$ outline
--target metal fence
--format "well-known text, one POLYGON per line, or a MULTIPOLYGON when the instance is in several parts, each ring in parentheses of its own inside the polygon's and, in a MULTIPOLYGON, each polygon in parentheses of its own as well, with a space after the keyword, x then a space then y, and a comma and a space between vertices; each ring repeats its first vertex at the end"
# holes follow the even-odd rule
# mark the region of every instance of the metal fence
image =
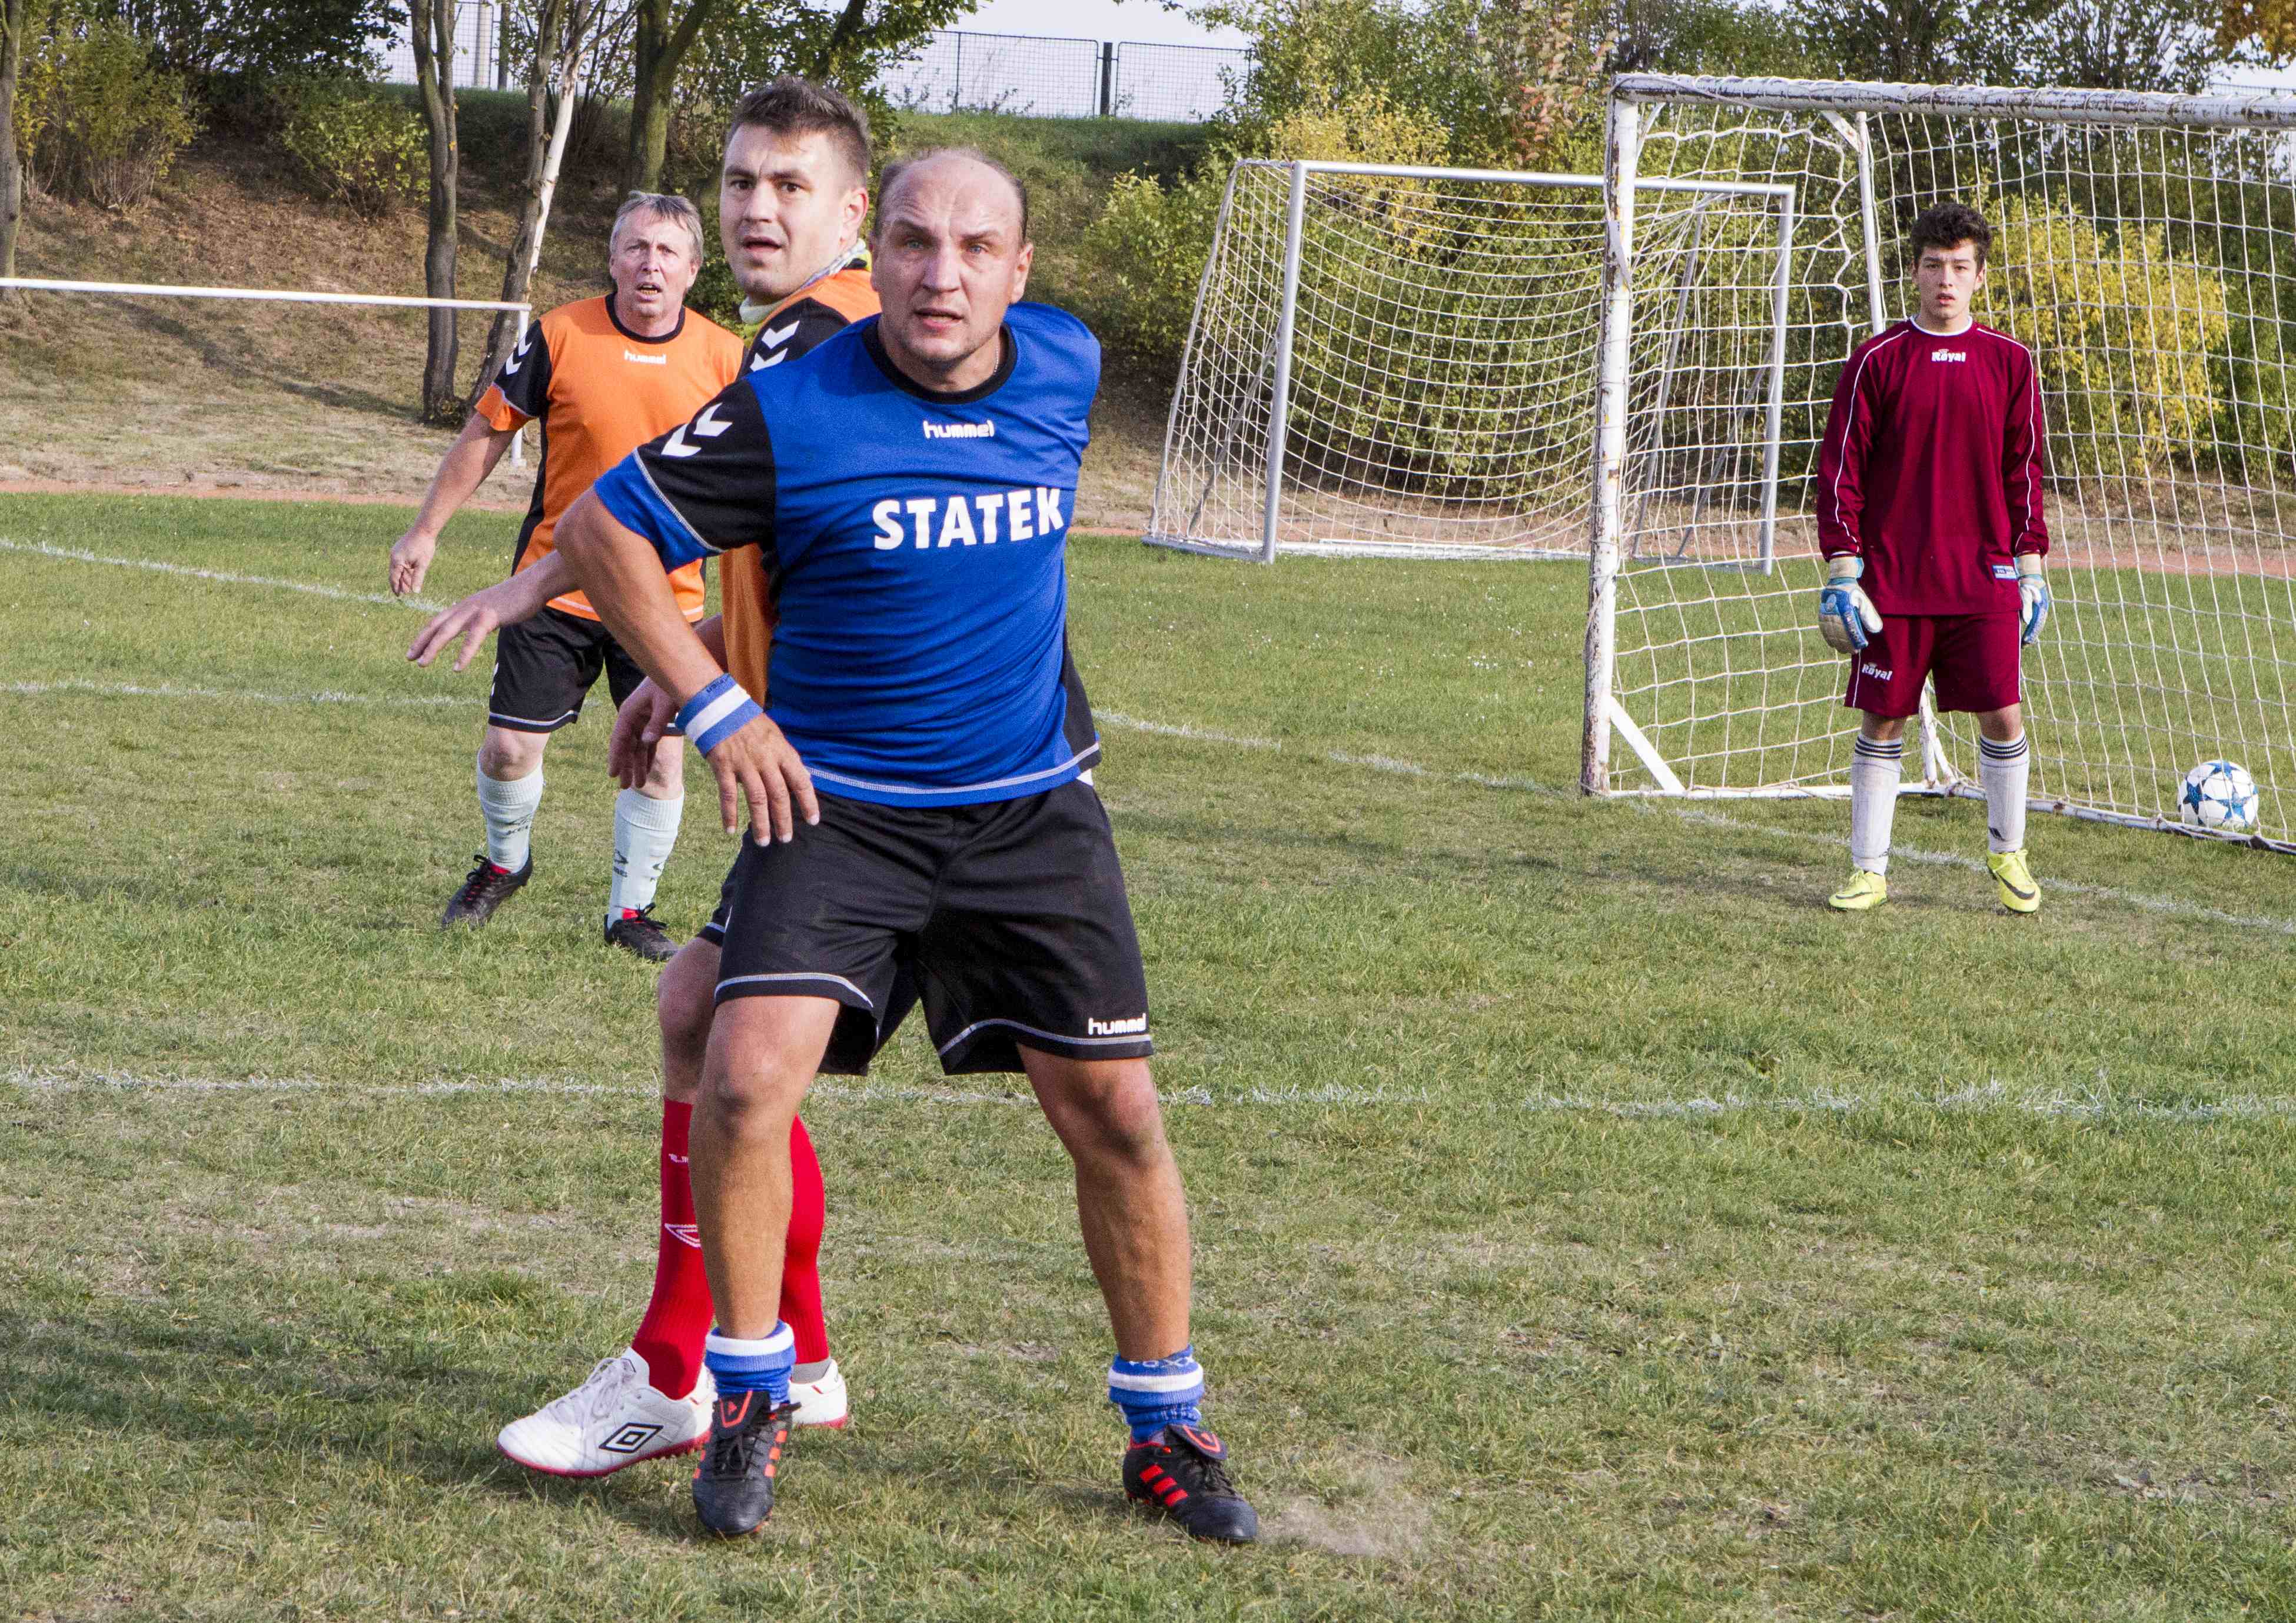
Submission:
MULTIPOLYGON (((505 6, 497 0, 460 0, 455 8, 451 79, 456 88, 504 88, 511 78, 502 48, 505 6)), ((394 37, 382 50, 384 83, 414 85, 418 78, 410 26, 402 20, 394 37)))
POLYGON ((1226 105, 1228 84, 1248 70, 1251 53, 1241 49, 936 29, 918 53, 880 77, 879 86, 896 105, 929 112, 981 111, 1034 117, 1110 117, 1189 121, 1208 120, 1226 105))
MULTIPOLYGON (((1107 117, 1198 122, 1210 119, 1226 104, 1229 87, 1249 70, 1251 53, 1244 49, 935 29, 916 54, 880 76, 879 87, 897 106, 929 112, 980 111, 1045 118, 1107 117)), ((458 88, 502 87, 524 80, 504 53, 504 0, 462 0, 456 9, 452 80, 458 88)), ((385 81, 410 85, 416 78, 412 38, 405 23, 383 52, 385 81)))

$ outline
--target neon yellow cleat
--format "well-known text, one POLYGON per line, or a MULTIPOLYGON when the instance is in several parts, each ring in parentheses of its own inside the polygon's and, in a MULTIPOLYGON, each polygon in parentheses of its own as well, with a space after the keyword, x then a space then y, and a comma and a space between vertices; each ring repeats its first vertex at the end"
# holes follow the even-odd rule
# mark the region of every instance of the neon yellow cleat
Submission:
POLYGON ((1888 890, 1885 878, 1881 874, 1860 869, 1854 869, 1844 886, 1828 898, 1828 906, 1838 911, 1855 912, 1869 910, 1887 901, 1888 890))
POLYGON ((1988 853, 1988 866, 1997 881, 1998 897, 2003 906, 2013 913, 2030 914, 2038 911, 2040 902, 2038 886, 2030 870, 2026 852, 2021 848, 2005 853, 1988 853))

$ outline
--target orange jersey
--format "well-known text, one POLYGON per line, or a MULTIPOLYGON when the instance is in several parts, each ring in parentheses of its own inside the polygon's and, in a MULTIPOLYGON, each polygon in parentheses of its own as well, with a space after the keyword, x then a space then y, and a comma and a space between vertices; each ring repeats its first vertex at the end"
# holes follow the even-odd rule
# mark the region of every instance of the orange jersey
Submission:
MULTIPOLYGON (((554 523, 597 479, 638 447, 679 426, 741 373, 742 347, 737 336, 690 309, 671 334, 653 340, 633 335, 617 320, 608 296, 562 306, 541 316, 476 406, 479 413, 496 431, 510 431, 532 420, 541 423, 542 451, 531 507, 519 539, 512 572, 530 567, 550 553, 554 523)), ((700 561, 677 570, 670 578, 678 605, 690 621, 702 617, 705 603, 700 561)), ((552 608, 594 621, 599 617, 579 593, 552 599, 552 608)))
MULTIPOLYGON (((750 347, 747 370, 763 370, 804 352, 853 322, 879 313, 880 306, 865 258, 790 297, 768 314, 750 347)), ((728 669, 741 685, 762 703, 766 698, 775 612, 759 549, 742 546, 725 553, 719 559, 722 608, 728 669)))

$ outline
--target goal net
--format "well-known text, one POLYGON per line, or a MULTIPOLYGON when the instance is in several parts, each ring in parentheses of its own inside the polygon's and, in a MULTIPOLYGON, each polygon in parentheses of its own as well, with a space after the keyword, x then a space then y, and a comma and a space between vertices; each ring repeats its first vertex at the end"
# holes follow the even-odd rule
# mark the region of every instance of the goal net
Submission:
MULTIPOLYGON (((1980 206, 1996 231, 1988 277, 1974 313, 2035 349, 2046 415, 2053 617, 2023 660, 2035 807, 2121 822, 2173 827, 2183 774, 2211 757, 2241 762, 2265 789, 2262 836, 2286 844, 2295 790, 2296 396, 2289 368, 2296 357, 2296 104, 2251 98, 1635 76, 1615 84, 1607 177, 1621 218, 1620 249, 1607 275, 1583 784, 1593 792, 1845 794, 1855 717, 1839 704, 1847 672, 1814 626, 1821 566, 1807 497, 1839 366, 1861 340, 1909 312, 1905 232, 1924 207, 1956 199, 1980 206), (1644 222, 1675 207, 1644 193, 1687 180, 1775 183, 1794 190, 1798 224, 1786 299, 1784 406, 1774 447, 1780 487, 1774 526, 1750 499, 1749 448, 1728 430, 1728 379, 1747 374, 1766 340, 1751 292, 1735 319, 1699 335, 1710 369, 1693 377, 1644 334, 1671 318, 1646 292, 1644 222)), ((1974 792, 1974 726, 1925 709, 1920 792, 1974 792)))
MULTIPOLYGON (((1607 225, 1601 176, 1247 160, 1230 176, 1185 347, 1146 540, 1186 550, 1272 561, 1282 551, 1485 559, 1585 555, 1595 433, 1593 412, 1607 225)), ((1775 483, 1775 419, 1784 404, 1784 298, 1793 228, 1792 187, 1767 180, 1691 179, 1644 187, 1633 281, 1648 316, 1636 340, 1650 370, 1685 381, 1674 408, 1712 417, 1711 436, 1742 443, 1751 455, 1742 495, 1761 511, 1775 483)))

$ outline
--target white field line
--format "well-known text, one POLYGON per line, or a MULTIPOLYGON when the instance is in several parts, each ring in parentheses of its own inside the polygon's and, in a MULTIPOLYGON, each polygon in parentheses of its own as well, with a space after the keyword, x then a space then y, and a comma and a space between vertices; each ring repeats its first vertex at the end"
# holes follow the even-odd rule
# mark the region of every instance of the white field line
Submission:
MULTIPOLYGON (((2179 898, 2064 879, 2044 879, 2044 890, 2083 896, 2154 914, 2277 935, 2296 936, 2296 920, 2271 915, 2236 914, 2179 898)), ((1337 751, 1315 751, 1309 757, 1328 763, 1408 777, 1447 780, 1487 788, 1563 798, 1578 791, 1523 778, 1441 770, 1389 757, 1356 755, 1337 751)), ((1633 811, 1796 842, 1847 849, 1848 836, 1751 822, 1702 807, 1634 798, 1620 803, 1633 811)), ((1281 741, 1225 734, 1191 725, 1142 721, 1117 712, 1095 712, 1096 718, 1106 726, 1245 749, 1284 752, 1281 741)), ((1988 872, 1982 862, 1964 855, 1929 850, 1892 843, 1891 857, 1919 865, 1956 868, 1980 874, 1988 872)))
MULTIPOLYGON (((1194 1086, 1164 1094, 1167 1107, 1267 1112, 1431 1106, 1454 1113, 1585 1115, 1630 1120, 1710 1119, 1736 1115, 1844 1117, 1864 1111, 1923 1110, 1957 1116, 2013 1115, 2057 1119, 2194 1125, 2296 1119, 2296 1096, 2243 1094, 2213 1101, 2169 1104, 2118 1097, 2106 1084, 2081 1093, 2013 1091, 1996 1080, 1945 1092, 1868 1094, 1831 1092, 1754 1098, 1732 1093, 1685 1098, 1617 1099, 1535 1093, 1508 1102, 1463 1104, 1421 1089, 1339 1085, 1214 1091, 1194 1086)), ((588 1083, 557 1078, 429 1080, 397 1086, 332 1082, 310 1078, 201 1078, 109 1072, 60 1074, 20 1067, 0 1073, 0 1084, 33 1094, 85 1093, 357 1096, 387 1099, 422 1099, 462 1095, 653 1099, 658 1091, 649 1085, 588 1083)), ((809 1090, 808 1100, 834 1103, 1036 1108, 1029 1094, 824 1078, 809 1090)))
POLYGON ((208 570, 153 560, 111 556, 42 543, 31 543, 0 537, 0 549, 78 562, 137 569, 226 584, 252 586, 309 594, 340 601, 398 606, 434 613, 444 605, 416 598, 397 598, 387 593, 361 593, 310 583, 208 570))
POLYGON ((0 692, 26 696, 75 693, 99 695, 210 700, 230 702, 281 705, 364 705, 387 707, 463 707, 471 702, 466 696, 448 694, 422 696, 360 694, 325 690, 304 693, 275 693, 242 690, 223 690, 167 684, 107 683, 74 679, 46 682, 18 682, 0 684, 0 692))

